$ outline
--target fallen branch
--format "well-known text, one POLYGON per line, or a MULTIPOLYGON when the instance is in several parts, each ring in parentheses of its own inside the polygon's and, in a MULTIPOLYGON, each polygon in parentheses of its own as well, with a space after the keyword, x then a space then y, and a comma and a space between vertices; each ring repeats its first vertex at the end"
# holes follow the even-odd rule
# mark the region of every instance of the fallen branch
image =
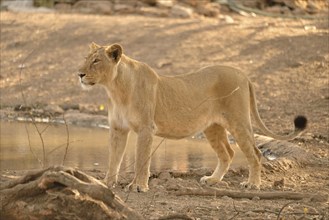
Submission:
POLYGON ((180 196, 186 195, 201 196, 220 196, 218 197, 227 196, 233 198, 246 198, 251 199, 255 197, 259 197, 261 199, 269 199, 267 200, 277 199, 298 200, 309 199, 313 201, 322 202, 327 202, 328 200, 328 195, 324 194, 316 194, 292 192, 262 192, 260 191, 256 192, 248 191, 250 192, 244 191, 238 191, 224 190, 213 188, 203 189, 195 188, 188 188, 186 189, 180 189, 179 191, 175 192, 175 195, 180 196))
POLYGON ((185 220, 193 220, 196 218, 193 218, 187 215, 183 214, 172 214, 170 215, 161 217, 157 220, 176 220, 180 219, 185 220))

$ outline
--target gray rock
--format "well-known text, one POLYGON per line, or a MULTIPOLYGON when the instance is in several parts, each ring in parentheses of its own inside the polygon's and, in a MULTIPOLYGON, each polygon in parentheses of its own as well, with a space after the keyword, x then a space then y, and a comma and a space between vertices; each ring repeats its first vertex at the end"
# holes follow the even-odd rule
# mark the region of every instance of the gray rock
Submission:
POLYGON ((56 105, 47 105, 44 109, 45 111, 50 113, 53 114, 57 114, 55 113, 59 114, 63 114, 64 112, 64 111, 60 106, 56 105))
POLYGON ((187 18, 191 18, 193 15, 193 9, 191 8, 179 5, 174 5, 171 9, 171 15, 174 17, 187 18))

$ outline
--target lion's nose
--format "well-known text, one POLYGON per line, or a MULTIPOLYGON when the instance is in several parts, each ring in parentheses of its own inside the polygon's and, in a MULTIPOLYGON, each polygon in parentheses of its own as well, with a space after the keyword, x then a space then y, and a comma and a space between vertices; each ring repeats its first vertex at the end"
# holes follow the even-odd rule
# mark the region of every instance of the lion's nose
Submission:
POLYGON ((85 75, 87 75, 81 72, 80 73, 79 71, 78 76, 82 79, 85 75))

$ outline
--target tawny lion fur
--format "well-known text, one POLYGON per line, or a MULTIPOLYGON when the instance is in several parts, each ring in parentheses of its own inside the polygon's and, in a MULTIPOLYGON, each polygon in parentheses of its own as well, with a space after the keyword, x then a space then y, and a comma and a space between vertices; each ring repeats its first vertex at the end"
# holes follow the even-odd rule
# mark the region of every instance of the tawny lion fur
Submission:
POLYGON ((109 167, 105 180, 108 186, 112 186, 118 181, 118 174, 125 150, 128 133, 133 130, 138 136, 136 149, 135 176, 128 188, 139 191, 148 191, 149 172, 153 135, 175 139, 187 137, 203 130, 207 139, 218 157, 218 165, 211 176, 203 176, 200 183, 211 184, 221 181, 230 166, 234 153, 227 139, 227 130, 231 133, 246 157, 249 165, 249 178, 242 186, 259 188, 261 181, 261 154, 255 145, 253 130, 251 124, 251 115, 264 134, 277 139, 292 139, 300 134, 306 125, 306 119, 302 116, 295 120, 295 130, 287 136, 280 136, 273 133, 263 124, 257 109, 254 88, 248 77, 239 70, 232 67, 216 65, 203 68, 191 73, 172 77, 159 75, 146 64, 139 62, 124 55, 121 45, 99 46, 94 43, 90 44, 90 52, 78 73, 83 87, 90 87, 96 84, 103 85, 109 97, 109 109, 108 113, 110 128, 109 167))

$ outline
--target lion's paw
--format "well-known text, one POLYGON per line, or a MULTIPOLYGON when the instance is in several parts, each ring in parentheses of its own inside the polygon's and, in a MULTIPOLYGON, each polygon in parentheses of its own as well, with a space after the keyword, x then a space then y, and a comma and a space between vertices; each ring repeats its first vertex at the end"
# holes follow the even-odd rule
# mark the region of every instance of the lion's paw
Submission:
POLYGON ((246 189, 254 189, 259 190, 260 188, 260 184, 258 184, 247 182, 242 182, 241 184, 240 182, 240 187, 246 189))
POLYGON ((149 189, 147 185, 136 184, 130 183, 132 184, 127 185, 125 189, 125 191, 141 192, 147 192, 149 189))
POLYGON ((201 185, 208 185, 210 186, 215 185, 215 184, 220 182, 221 180, 218 178, 210 176, 205 176, 201 178, 200 181, 201 185))

